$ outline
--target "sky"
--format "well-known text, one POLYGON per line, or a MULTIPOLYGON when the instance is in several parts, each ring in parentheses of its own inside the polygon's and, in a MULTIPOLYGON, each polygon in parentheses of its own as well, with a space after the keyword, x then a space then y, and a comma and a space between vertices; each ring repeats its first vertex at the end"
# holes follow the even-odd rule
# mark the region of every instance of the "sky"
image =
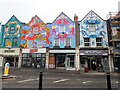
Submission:
POLYGON ((120 0, 0 0, 0 21, 3 24, 7 23, 8 20, 14 15, 22 22, 28 23, 31 19, 32 17, 36 15, 40 17, 42 21, 44 21, 46 23, 52 23, 61 12, 64 12, 67 16, 73 20, 74 18, 74 14, 78 15, 79 19, 79 21, 86 16, 87 13, 91 10, 92 10, 100 16, 101 18, 106 19, 107 19, 107 14, 108 16, 109 12, 117 12, 118 10, 118 3, 120 0))

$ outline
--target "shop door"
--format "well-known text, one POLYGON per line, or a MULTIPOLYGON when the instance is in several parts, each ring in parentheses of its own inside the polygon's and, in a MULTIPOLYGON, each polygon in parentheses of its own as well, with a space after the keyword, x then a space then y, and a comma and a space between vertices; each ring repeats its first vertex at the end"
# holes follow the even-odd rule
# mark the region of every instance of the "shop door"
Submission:
POLYGON ((69 54, 67 54, 66 57, 66 69, 73 68, 74 68, 74 61, 75 55, 69 54))
POLYGON ((61 69, 65 69, 65 55, 63 54, 59 54, 57 55, 56 56, 56 68, 61 69))

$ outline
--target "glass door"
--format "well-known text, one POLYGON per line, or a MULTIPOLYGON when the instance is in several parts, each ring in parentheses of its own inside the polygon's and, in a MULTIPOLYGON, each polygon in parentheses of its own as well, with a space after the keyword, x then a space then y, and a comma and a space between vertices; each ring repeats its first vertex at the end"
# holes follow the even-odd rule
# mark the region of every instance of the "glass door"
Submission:
POLYGON ((73 54, 67 54, 66 57, 66 68, 74 68, 74 61, 75 55, 73 54))

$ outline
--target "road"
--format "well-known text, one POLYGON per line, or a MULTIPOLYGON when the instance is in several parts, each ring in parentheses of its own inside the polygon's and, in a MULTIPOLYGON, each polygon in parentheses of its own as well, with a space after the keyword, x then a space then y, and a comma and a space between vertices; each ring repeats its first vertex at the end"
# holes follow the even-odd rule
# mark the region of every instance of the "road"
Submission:
MULTIPOLYGON (((52 90, 58 88, 56 89, 61 89, 59 90, 66 88, 72 90, 70 89, 76 90, 74 89, 83 90, 89 90, 87 89, 96 90, 94 89, 101 90, 107 90, 106 78, 106 74, 104 73, 88 73, 72 71, 58 70, 43 70, 43 90, 46 89, 52 90)), ((26 88, 32 88, 38 90, 39 82, 39 74, 40 70, 38 69, 23 68, 19 69, 17 68, 14 68, 10 69, 10 75, 13 75, 17 77, 16 79, 3 79, 2 82, 2 86, 3 90, 6 90, 11 88, 11 90, 15 89, 26 88)), ((111 74, 111 82, 112 90, 113 90, 113 87, 116 90, 120 90, 118 89, 119 85, 119 74, 111 74)))

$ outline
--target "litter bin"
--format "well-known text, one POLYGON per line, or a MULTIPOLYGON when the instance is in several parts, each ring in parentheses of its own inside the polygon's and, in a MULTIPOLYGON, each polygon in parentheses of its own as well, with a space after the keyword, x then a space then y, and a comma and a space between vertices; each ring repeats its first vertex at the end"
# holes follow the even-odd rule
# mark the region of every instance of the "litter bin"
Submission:
POLYGON ((85 65, 84 70, 85 73, 88 72, 88 66, 86 66, 85 65))

